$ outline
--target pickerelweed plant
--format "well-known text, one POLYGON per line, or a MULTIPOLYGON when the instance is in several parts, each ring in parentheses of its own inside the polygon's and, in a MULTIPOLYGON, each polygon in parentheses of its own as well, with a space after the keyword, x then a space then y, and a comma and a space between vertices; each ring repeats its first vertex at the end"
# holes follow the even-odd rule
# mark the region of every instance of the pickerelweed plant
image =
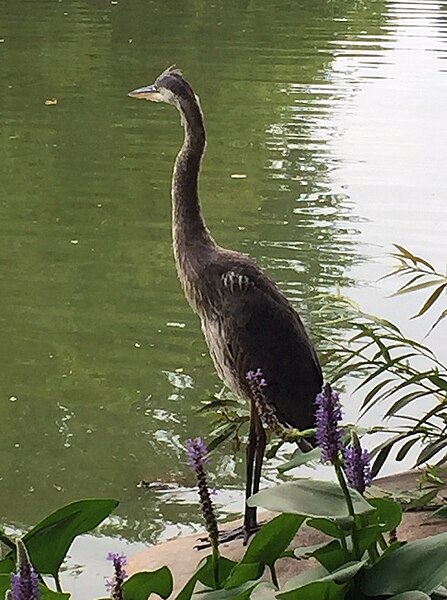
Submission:
MULTIPOLYGON (((248 500, 248 504, 281 513, 261 528, 252 539, 241 561, 237 563, 219 556, 215 558, 219 564, 218 578, 214 577, 212 563, 208 560, 202 561, 196 572, 177 597, 177 600, 220 600, 253 598, 257 600, 367 600, 371 599, 416 600, 447 598, 447 533, 408 543, 397 539, 396 532, 402 518, 402 510, 399 504, 385 497, 375 497, 367 491, 372 481, 369 455, 354 432, 346 432, 341 425, 342 411, 339 394, 326 385, 316 399, 316 437, 319 448, 305 454, 300 451, 289 464, 302 464, 318 455, 323 463, 331 465, 335 472, 335 481, 321 481, 305 478, 298 478, 258 492, 248 500), (278 584, 277 563, 284 557, 295 558, 298 562, 313 557, 319 565, 309 567, 282 585, 278 584), (317 545, 288 550, 289 544, 304 524, 324 534, 327 540, 317 545), (272 583, 259 581, 266 567, 270 570, 272 583)), ((259 377, 252 377, 253 385, 258 381, 257 393, 261 394, 268 384, 259 372, 259 377)))
MULTIPOLYGON (((334 469, 336 482, 300 478, 260 491, 248 500, 248 505, 263 507, 280 513, 254 535, 241 560, 237 563, 222 556, 217 547, 217 526, 206 479, 206 467, 209 457, 206 446, 199 437, 188 442, 188 460, 198 479, 200 503, 213 549, 212 553, 201 561, 190 579, 176 596, 175 600, 277 600, 439 600, 447 595, 447 532, 409 543, 397 539, 395 532, 402 518, 402 510, 399 504, 387 498, 372 496, 369 456, 355 433, 346 434, 341 422, 342 410, 339 395, 327 384, 316 399, 316 437, 320 447, 305 453, 300 452, 279 469, 284 472, 293 466, 318 458, 334 469), (311 557, 317 562, 284 583, 279 584, 278 563, 284 556, 300 562, 311 557), (287 549, 303 524, 326 535, 325 542, 312 546, 287 549), (260 580, 266 568, 270 571, 272 583, 260 580)), ((0 598, 7 600, 69 600, 71 595, 62 591, 58 571, 74 538, 98 525, 118 504, 113 500, 88 499, 71 503, 48 516, 15 543, 2 532, 0 539, 11 550, 0 563, 0 598), (47 586, 48 574, 54 577, 56 591, 47 586)), ((166 599, 172 595, 173 578, 168 566, 149 572, 140 572, 126 578, 124 555, 110 554, 114 572, 108 586, 108 600, 145 600, 153 594, 166 599)), ((257 391, 261 395, 268 384, 255 370, 257 391)), ((259 398, 260 406, 267 400, 259 398)))

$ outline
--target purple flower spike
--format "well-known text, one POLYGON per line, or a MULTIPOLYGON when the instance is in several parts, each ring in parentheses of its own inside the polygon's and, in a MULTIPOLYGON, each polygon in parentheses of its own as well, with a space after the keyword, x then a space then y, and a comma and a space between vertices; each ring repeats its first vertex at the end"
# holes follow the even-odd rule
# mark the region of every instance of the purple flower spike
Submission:
POLYGON ((247 372, 245 377, 248 382, 252 384, 253 384, 259 388, 267 387, 268 383, 264 377, 263 373, 259 367, 256 371, 250 370, 247 372))
POLYGON ((315 413, 316 431, 316 437, 318 445, 321 450, 321 460, 323 463, 328 462, 335 464, 342 448, 342 433, 339 426, 342 416, 341 407, 338 393, 332 390, 330 385, 326 384, 321 393, 316 396, 315 402, 317 409, 315 413))
POLYGON ((124 568, 127 563, 127 557, 123 554, 109 552, 106 559, 109 560, 113 563, 114 571, 114 576, 106 581, 106 588, 111 594, 112 600, 124 600, 123 583, 127 576, 127 574, 124 568))
POLYGON ((213 550, 217 552, 218 542, 218 528, 210 493, 208 486, 205 468, 209 461, 208 455, 208 449, 203 439, 199 437, 194 439, 190 439, 186 441, 188 460, 188 464, 195 474, 197 481, 201 509, 205 522, 205 524, 213 550))
POLYGON ((344 449, 344 469, 349 487, 357 490, 360 494, 364 494, 366 487, 370 486, 372 482, 370 459, 369 452, 361 447, 360 442, 357 435, 353 434, 352 437, 351 445, 344 449))
POLYGON ((17 547, 17 573, 11 575, 11 592, 9 596, 13 600, 40 600, 39 576, 31 563, 25 546, 22 540, 18 539, 16 543, 17 547))
POLYGON ((188 439, 186 442, 188 464, 193 471, 197 472, 198 469, 202 469, 209 462, 209 458, 207 457, 208 449, 205 443, 202 438, 198 437, 193 439, 188 439))

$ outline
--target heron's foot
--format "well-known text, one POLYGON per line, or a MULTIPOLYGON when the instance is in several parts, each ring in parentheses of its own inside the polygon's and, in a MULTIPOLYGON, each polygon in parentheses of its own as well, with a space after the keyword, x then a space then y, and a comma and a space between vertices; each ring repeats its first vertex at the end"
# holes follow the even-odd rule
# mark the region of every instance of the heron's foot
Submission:
MULTIPOLYGON (((218 541, 219 545, 221 544, 230 542, 239 539, 243 539, 243 546, 247 545, 249 538, 255 533, 259 530, 263 523, 259 524, 257 523, 251 526, 249 532, 245 526, 241 526, 234 529, 227 530, 219 532, 219 536, 218 541)), ((203 537, 198 539, 198 544, 194 545, 194 549, 199 550, 205 549, 211 547, 211 544, 208 537, 203 537)))

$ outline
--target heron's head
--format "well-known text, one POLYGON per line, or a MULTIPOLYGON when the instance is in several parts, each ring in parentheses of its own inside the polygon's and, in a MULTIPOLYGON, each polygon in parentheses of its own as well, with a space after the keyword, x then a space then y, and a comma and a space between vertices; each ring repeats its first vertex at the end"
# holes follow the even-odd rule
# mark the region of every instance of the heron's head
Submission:
POLYGON ((142 99, 158 102, 163 102, 175 105, 178 109, 183 101, 194 100, 195 95, 191 87, 183 77, 181 72, 173 67, 170 67, 159 75, 153 84, 133 90, 128 95, 133 98, 142 99))

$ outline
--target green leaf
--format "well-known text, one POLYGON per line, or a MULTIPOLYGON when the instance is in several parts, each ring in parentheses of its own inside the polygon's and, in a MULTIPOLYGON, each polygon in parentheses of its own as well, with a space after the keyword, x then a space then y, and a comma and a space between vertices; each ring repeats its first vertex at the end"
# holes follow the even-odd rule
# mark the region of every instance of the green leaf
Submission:
POLYGON ((301 574, 291 579, 285 584, 283 592, 277 594, 277 598, 288 600, 340 600, 344 598, 345 591, 350 582, 355 576, 365 565, 367 561, 357 561, 346 564, 344 567, 324 576, 320 576, 312 581, 307 579, 312 573, 301 574), (329 584, 315 586, 318 584, 329 584))
POLYGON ((262 582, 254 588, 249 599, 254 600, 276 600, 276 594, 277 590, 271 583, 267 582, 262 582))
POLYGON ((210 452, 216 448, 227 439, 237 431, 237 424, 233 423, 228 424, 230 425, 224 427, 221 433, 210 439, 207 445, 210 452))
MULTIPOLYGON (((299 478, 291 482, 284 483, 261 491, 249 498, 247 502, 248 506, 258 506, 278 512, 296 514, 308 517, 350 517, 343 492, 338 484, 331 482, 299 478)), ((359 514, 371 511, 373 507, 355 490, 349 490, 355 512, 359 514)))
POLYGON ((416 462, 416 466, 420 465, 427 461, 447 447, 447 436, 442 436, 433 442, 425 446, 418 456, 416 462))
POLYGON ((400 462, 401 461, 402 461, 410 450, 418 440, 417 436, 412 439, 408 440, 406 443, 402 445, 398 452, 396 456, 396 460, 400 462))
POLYGON ((303 516, 294 514, 280 514, 264 525, 260 529, 253 538, 242 559, 242 563, 260 563, 264 565, 272 566, 275 562, 287 548, 305 519, 303 516))
POLYGON ((165 566, 153 572, 140 572, 135 574, 123 583, 124 600, 147 600, 151 594, 156 594, 167 600, 172 592, 173 584, 173 580, 172 575, 168 567, 165 566))
POLYGON ((260 578, 264 571, 264 565, 259 562, 253 563, 245 562, 241 562, 235 565, 229 576, 225 581, 223 587, 226 589, 236 588, 248 581, 254 581, 260 578))
POLYGON ((392 531, 398 527, 402 520, 402 508, 398 503, 386 498, 371 498, 369 501, 376 511, 367 516, 370 523, 376 523, 379 525, 382 532, 392 531))
POLYGON ((339 568, 350 560, 349 554, 345 551, 338 540, 334 540, 316 550, 313 554, 314 558, 326 569, 330 572, 332 572, 339 568))
POLYGON ((440 284, 434 291, 426 301, 417 314, 411 318, 416 318, 426 313, 436 301, 442 293, 447 287, 447 284, 440 284))
POLYGON ((430 518, 447 519, 447 505, 443 505, 432 513, 431 512, 430 518))
POLYGON ((361 583, 361 589, 367 596, 373 596, 397 594, 408 591, 417 590, 430 594, 447 579, 447 533, 442 533, 437 535, 411 542, 382 557, 375 565, 365 573, 361 583))
MULTIPOLYGON (((189 600, 192 596, 197 583, 199 581, 207 587, 212 589, 214 585, 214 578, 212 560, 212 556, 210 555, 201 560, 196 570, 176 597, 176 600, 189 600)), ((219 560, 219 583, 221 586, 230 575, 237 563, 220 555, 219 560)))
POLYGON ((259 583, 256 581, 248 581, 236 588, 216 590, 203 591, 193 594, 192 598, 195 600, 249 600, 252 591, 259 583))
POLYGON ((292 458, 288 461, 278 467, 278 472, 283 473, 294 468, 298 467, 313 461, 319 461, 321 456, 321 448, 315 448, 310 451, 305 453, 298 449, 295 452, 292 458))
POLYGON ((307 546, 299 547, 294 549, 293 552, 294 557, 299 560, 307 559, 313 556, 315 551, 328 545, 328 542, 321 542, 323 543, 307 546))
POLYGON ((429 331, 429 333, 431 333, 443 319, 447 318, 447 308, 445 309, 444 309, 436 320, 431 327, 429 331))
POLYGON ((430 596, 429 596, 423 592, 416 590, 411 590, 413 591, 404 592, 395 596, 394 595, 391 599, 390 597, 389 600, 430 600, 430 596))
POLYGON ((59 509, 44 519, 25 535, 23 539, 30 556, 31 561, 40 574, 50 574, 56 577, 59 569, 75 537, 92 530, 100 524, 113 510, 118 504, 118 500, 108 499, 85 499, 67 505, 59 509))
POLYGON ((343 530, 339 526, 336 520, 332 519, 324 518, 311 518, 306 521, 306 525, 307 525, 320 531, 331 537, 336 538, 341 538, 343 535, 343 530))
MULTIPOLYGON (((3 573, 8 573, 8 574, 14 571, 15 571, 15 564, 16 566, 14 554, 13 556, 12 552, 8 557, 0 561, 0 574, 3 573)), ((0 597, 1 599, 1 595, 0 593, 0 597)))
POLYGON ((282 600, 344 600, 347 584, 337 584, 332 581, 317 581, 305 585, 299 588, 277 594, 276 597, 282 600))

